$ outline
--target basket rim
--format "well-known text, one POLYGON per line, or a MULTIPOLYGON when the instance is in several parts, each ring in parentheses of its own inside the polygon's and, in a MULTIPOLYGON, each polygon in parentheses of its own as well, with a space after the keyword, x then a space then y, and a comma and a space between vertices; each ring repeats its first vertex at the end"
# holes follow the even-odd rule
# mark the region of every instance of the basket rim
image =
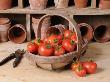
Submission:
POLYGON ((27 51, 25 55, 27 58, 30 57, 34 58, 35 62, 38 63, 36 62, 45 63, 52 63, 50 64, 55 63, 62 63, 60 62, 65 63, 63 62, 67 63, 73 60, 73 58, 77 56, 77 51, 72 52, 59 56, 51 56, 47 57, 45 56, 35 55, 27 51))
POLYGON ((36 56, 36 57, 49 58, 56 58, 65 57, 69 55, 70 54, 75 54, 77 51, 70 52, 59 56, 41 56, 38 54, 36 55, 31 53, 27 51, 26 50, 26 55, 28 53, 36 56))

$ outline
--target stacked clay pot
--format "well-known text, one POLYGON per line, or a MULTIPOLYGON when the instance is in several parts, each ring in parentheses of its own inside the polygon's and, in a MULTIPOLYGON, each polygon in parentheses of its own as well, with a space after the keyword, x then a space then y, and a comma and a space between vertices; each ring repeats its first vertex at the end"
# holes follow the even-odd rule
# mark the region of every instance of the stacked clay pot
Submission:
POLYGON ((87 7, 88 0, 74 0, 75 6, 77 8, 83 8, 87 7))
POLYGON ((13 26, 8 30, 8 37, 10 41, 15 43, 19 44, 24 42, 26 38, 26 30, 24 26, 25 25, 19 24, 17 24, 13 26))
POLYGON ((8 32, 9 27, 10 29, 11 24, 9 19, 7 18, 0 18, 0 42, 4 42, 8 41, 8 33, 7 35, 8 32))
POLYGON ((0 0, 0 10, 8 9, 11 8, 12 2, 12 0, 0 0))
POLYGON ((95 26, 94 33, 94 39, 98 42, 102 43, 107 42, 110 40, 110 27, 109 27, 105 25, 100 25, 96 27, 95 26))
POLYGON ((93 38, 93 30, 92 26, 88 25, 90 24, 85 23, 82 23, 78 24, 78 26, 79 28, 83 39, 88 41, 88 42, 92 40, 93 38))
POLYGON ((67 8, 68 6, 69 0, 54 0, 55 6, 57 8, 67 8))
POLYGON ((41 10, 46 8, 47 2, 49 0, 29 0, 31 10, 32 9, 41 10))
POLYGON ((100 0, 99 7, 99 8, 104 9, 110 9, 110 0, 100 0))

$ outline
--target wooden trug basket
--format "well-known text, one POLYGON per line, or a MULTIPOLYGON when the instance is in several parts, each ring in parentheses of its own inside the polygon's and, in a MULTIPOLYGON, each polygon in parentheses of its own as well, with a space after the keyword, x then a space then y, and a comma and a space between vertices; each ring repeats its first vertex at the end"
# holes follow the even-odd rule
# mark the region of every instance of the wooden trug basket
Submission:
POLYGON ((59 56, 52 56, 48 57, 37 55, 32 54, 28 52, 27 51, 25 55, 32 63, 32 64, 36 65, 44 69, 50 70, 54 70, 63 68, 67 65, 71 63, 73 60, 73 58, 78 57, 86 50, 87 46, 87 44, 83 45, 82 43, 82 39, 81 34, 79 28, 77 28, 77 24, 76 23, 70 16, 58 14, 49 14, 44 16, 40 19, 37 32, 38 33, 37 36, 39 39, 41 36, 41 29, 42 23, 45 18, 54 16, 58 16, 68 21, 69 23, 69 29, 72 30, 74 29, 75 33, 76 31, 77 37, 77 42, 78 40, 77 46, 77 50, 73 52, 69 53, 59 56))

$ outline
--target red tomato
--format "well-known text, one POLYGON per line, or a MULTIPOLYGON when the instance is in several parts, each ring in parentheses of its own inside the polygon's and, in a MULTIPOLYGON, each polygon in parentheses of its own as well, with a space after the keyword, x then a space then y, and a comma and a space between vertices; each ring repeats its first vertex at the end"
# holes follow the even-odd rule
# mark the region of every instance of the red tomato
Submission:
POLYGON ((79 77, 83 77, 86 76, 86 69, 81 66, 79 66, 76 70, 75 68, 75 72, 79 77))
POLYGON ((38 45, 44 44, 43 43, 43 41, 42 40, 38 38, 39 39, 35 39, 34 42, 35 43, 38 45))
POLYGON ((71 30, 65 30, 64 33, 64 38, 71 38, 72 32, 71 30))
POLYGON ((48 37, 47 42, 48 43, 49 43, 53 46, 58 45, 59 44, 59 40, 57 35, 52 35, 48 37))
POLYGON ((29 42, 27 46, 27 51, 31 52, 29 53, 37 54, 38 52, 38 45, 34 43, 30 42, 29 42))
POLYGON ((87 71, 87 73, 92 74, 94 74, 95 73, 97 68, 97 64, 96 63, 91 61, 86 61, 88 62, 83 62, 83 66, 87 71))
POLYGON ((56 56, 59 56, 65 54, 65 49, 61 46, 57 46, 54 52, 55 57, 56 56))
POLYGON ((64 41, 63 39, 62 45, 67 52, 71 52, 75 50, 76 46, 76 44, 74 43, 75 42, 69 39, 65 39, 64 41))
POLYGON ((52 56, 54 52, 54 51, 53 47, 49 44, 44 44, 40 45, 38 49, 38 53, 42 56, 52 56))
POLYGON ((71 35, 71 40, 75 41, 77 44, 77 38, 76 33, 73 33, 72 37, 71 35))
POLYGON ((59 43, 62 43, 63 37, 64 39, 63 34, 62 36, 61 34, 56 37, 59 39, 59 43))
POLYGON ((77 62, 73 63, 71 67, 73 71, 74 70, 76 69, 80 66, 82 66, 82 63, 80 62, 77 62))
POLYGON ((61 40, 63 40, 63 35, 59 34, 58 36, 57 34, 57 38, 61 40))
POLYGON ((47 44, 48 39, 48 37, 43 40, 45 44, 46 42, 47 44))

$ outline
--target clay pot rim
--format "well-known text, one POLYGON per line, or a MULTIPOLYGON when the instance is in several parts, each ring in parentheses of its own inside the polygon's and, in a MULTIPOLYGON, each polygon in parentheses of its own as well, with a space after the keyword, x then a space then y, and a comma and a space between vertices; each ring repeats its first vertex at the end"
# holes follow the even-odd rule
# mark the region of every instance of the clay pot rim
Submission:
POLYGON ((24 42, 27 36, 27 33, 24 25, 20 24, 15 24, 15 25, 11 27, 8 31, 8 39, 13 42, 13 41, 10 39, 9 34, 10 30, 14 28, 15 27, 21 28, 24 32, 25 34, 25 36, 23 40, 19 42, 14 42, 15 43, 19 44, 24 42), (19 27, 22 26, 24 28, 19 27))
POLYGON ((11 26, 11 22, 8 23, 3 25, 0 25, 0 30, 4 31, 8 31, 8 30, 11 26))
MULTIPOLYGON (((91 41, 93 38, 93 31, 94 31, 92 26, 86 23, 79 23, 78 26, 80 28, 84 26, 87 27, 88 31, 90 30, 92 32, 91 41)), ((86 36, 88 34, 87 32, 86 36)), ((82 36, 82 38, 83 38, 83 37, 82 36)))
MULTIPOLYGON (((97 42, 102 43, 106 42, 110 40, 110 38, 109 38, 104 41, 98 40, 95 36, 95 30, 101 26, 104 26, 108 29, 110 29, 107 25, 98 25, 95 29, 94 27, 94 31, 93 34, 94 38, 97 42)), ((107 31, 107 30, 106 29, 106 31, 107 31)))

